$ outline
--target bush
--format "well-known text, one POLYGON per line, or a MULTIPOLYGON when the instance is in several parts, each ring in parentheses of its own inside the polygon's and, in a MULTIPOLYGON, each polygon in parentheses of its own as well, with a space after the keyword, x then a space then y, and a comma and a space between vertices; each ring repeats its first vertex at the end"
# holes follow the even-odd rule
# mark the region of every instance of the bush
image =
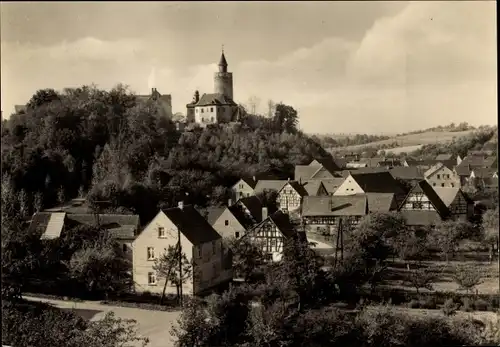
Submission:
POLYGON ((473 310, 473 304, 470 298, 466 297, 462 299, 462 305, 461 310, 465 311, 466 312, 472 312, 473 310))
POLYGON ((420 301, 414 299, 412 300, 408 303, 408 307, 411 308, 420 308, 420 301))
POLYGON ((435 309, 437 308, 437 304, 436 300, 432 297, 430 297, 423 300, 421 300, 420 303, 420 307, 424 309, 435 309))
POLYGON ((491 306, 489 303, 482 299, 478 299, 474 302, 474 306, 475 310, 480 311, 486 311, 491 310, 492 307, 491 306))
POLYGON ((455 314, 456 313, 457 305, 453 300, 452 298, 446 300, 442 308, 442 312, 443 312, 445 316, 451 316, 455 314))

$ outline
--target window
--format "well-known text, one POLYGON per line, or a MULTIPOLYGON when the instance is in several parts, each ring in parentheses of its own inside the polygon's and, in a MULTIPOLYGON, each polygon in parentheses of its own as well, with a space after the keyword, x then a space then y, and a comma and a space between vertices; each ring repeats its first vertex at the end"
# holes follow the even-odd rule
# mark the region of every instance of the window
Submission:
POLYGON ((271 253, 267 253, 265 256, 265 260, 268 261, 272 261, 273 257, 273 254, 271 253))
POLYGON ((155 259, 155 255, 154 248, 152 247, 148 247, 147 250, 147 259, 149 260, 153 260, 155 259))
POLYGON ((156 274, 153 272, 149 272, 148 275, 148 285, 156 285, 156 274))
POLYGON ((244 188, 244 184, 239 184, 239 188, 242 189, 244 188))
POLYGON ((422 209, 423 205, 422 202, 413 202, 412 206, 414 210, 415 209, 422 209))
POLYGON ((212 248, 214 256, 216 253, 216 241, 213 241, 212 244, 212 248))
POLYGON ((127 244, 123 244, 122 247, 123 252, 127 252, 128 249, 127 244))
POLYGON ((165 231, 164 227, 158 227, 158 237, 161 238, 165 237, 165 231))
POLYGON ((239 238, 240 233, 239 232, 235 232, 235 238, 239 238))
POLYGON ((214 122, 214 117, 211 117, 211 122, 214 122))
POLYGON ((444 187, 446 185, 443 183, 441 183, 441 187, 444 187))
POLYGON ((202 245, 198 246, 198 257, 201 257, 202 255, 202 246, 200 246, 202 245))
POLYGON ((437 179, 440 179, 440 174, 437 174, 437 179))
POLYGON ((273 239, 270 240, 270 246, 271 248, 276 247, 277 243, 277 240, 273 238, 273 239))
POLYGON ((225 220, 225 226, 228 226, 229 225, 229 221, 227 220, 225 220))
POLYGON ((454 187, 454 183, 451 183, 451 187, 454 187))
POLYGON ((204 109, 202 107, 201 112, 202 113, 204 113, 204 109))
POLYGON ((213 107, 211 107, 210 110, 210 112, 213 112, 213 107))
POLYGON ((433 183, 433 186, 436 186, 436 183, 433 183))

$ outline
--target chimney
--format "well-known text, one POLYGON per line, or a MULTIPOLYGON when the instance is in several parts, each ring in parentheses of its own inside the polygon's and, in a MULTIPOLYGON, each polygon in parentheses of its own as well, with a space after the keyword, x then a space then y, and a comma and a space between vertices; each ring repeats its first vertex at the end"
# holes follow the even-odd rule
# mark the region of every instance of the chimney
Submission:
POLYGON ((262 221, 264 221, 268 216, 268 211, 267 207, 263 207, 262 210, 262 221))
POLYGON ((228 207, 232 206, 232 199, 228 199, 228 207))
POLYGON ((288 176, 287 181, 290 181, 290 178, 288 176))
POLYGON ((256 182, 256 176, 252 176, 253 181, 256 182))
POLYGON ((182 210, 183 210, 184 205, 183 202, 184 201, 179 201, 178 204, 178 208, 182 210))

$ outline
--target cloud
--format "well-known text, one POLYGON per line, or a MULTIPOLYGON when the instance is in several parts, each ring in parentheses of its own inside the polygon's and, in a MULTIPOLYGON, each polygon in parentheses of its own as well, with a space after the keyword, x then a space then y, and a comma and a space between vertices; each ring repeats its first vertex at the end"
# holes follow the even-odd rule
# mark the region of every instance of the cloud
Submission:
MULTIPOLYGON (((399 12, 389 17, 379 18, 361 39, 334 37, 319 40, 306 47, 300 47, 273 60, 257 60, 235 61, 230 51, 225 53, 234 78, 234 94, 237 102, 246 103, 251 95, 261 99, 259 110, 264 112, 268 98, 290 104, 299 109, 301 126, 304 130, 314 132, 398 132, 453 122, 467 121, 472 124, 492 123, 496 122, 496 50, 494 2, 411 2, 399 12)), ((213 63, 188 66, 177 63, 185 55, 197 54, 194 47, 184 50, 158 41, 126 39, 115 41, 105 41, 93 37, 49 47, 23 46, 2 43, 2 87, 2 96, 12 104, 28 99, 37 88, 50 87, 58 88, 94 82, 106 89, 121 81, 139 93, 148 93, 153 83, 160 93, 171 93, 175 112, 185 112, 185 104, 191 101, 195 89, 205 94, 213 91, 213 75, 217 68, 218 55, 213 57, 213 63)))

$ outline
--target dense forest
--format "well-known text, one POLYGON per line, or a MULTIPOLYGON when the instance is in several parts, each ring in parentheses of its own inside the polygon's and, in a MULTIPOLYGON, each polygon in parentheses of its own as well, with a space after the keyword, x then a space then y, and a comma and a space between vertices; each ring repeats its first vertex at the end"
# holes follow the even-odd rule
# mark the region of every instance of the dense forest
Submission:
POLYGON ((2 192, 3 202, 9 202, 13 210, 29 215, 39 209, 63 202, 78 195, 87 195, 91 201, 108 201, 109 208, 124 213, 138 213, 145 223, 161 208, 175 205, 179 199, 198 205, 219 204, 227 201, 229 187, 239 176, 269 173, 282 178, 292 177, 294 165, 308 163, 313 159, 327 155, 320 145, 296 129, 298 114, 290 105, 278 104, 273 119, 244 114, 238 124, 214 126, 210 128, 180 132, 170 120, 158 118, 155 104, 141 102, 125 87, 119 85, 110 91, 101 90, 91 85, 59 92, 49 89, 37 91, 29 101, 25 112, 13 115, 2 123, 2 192))

